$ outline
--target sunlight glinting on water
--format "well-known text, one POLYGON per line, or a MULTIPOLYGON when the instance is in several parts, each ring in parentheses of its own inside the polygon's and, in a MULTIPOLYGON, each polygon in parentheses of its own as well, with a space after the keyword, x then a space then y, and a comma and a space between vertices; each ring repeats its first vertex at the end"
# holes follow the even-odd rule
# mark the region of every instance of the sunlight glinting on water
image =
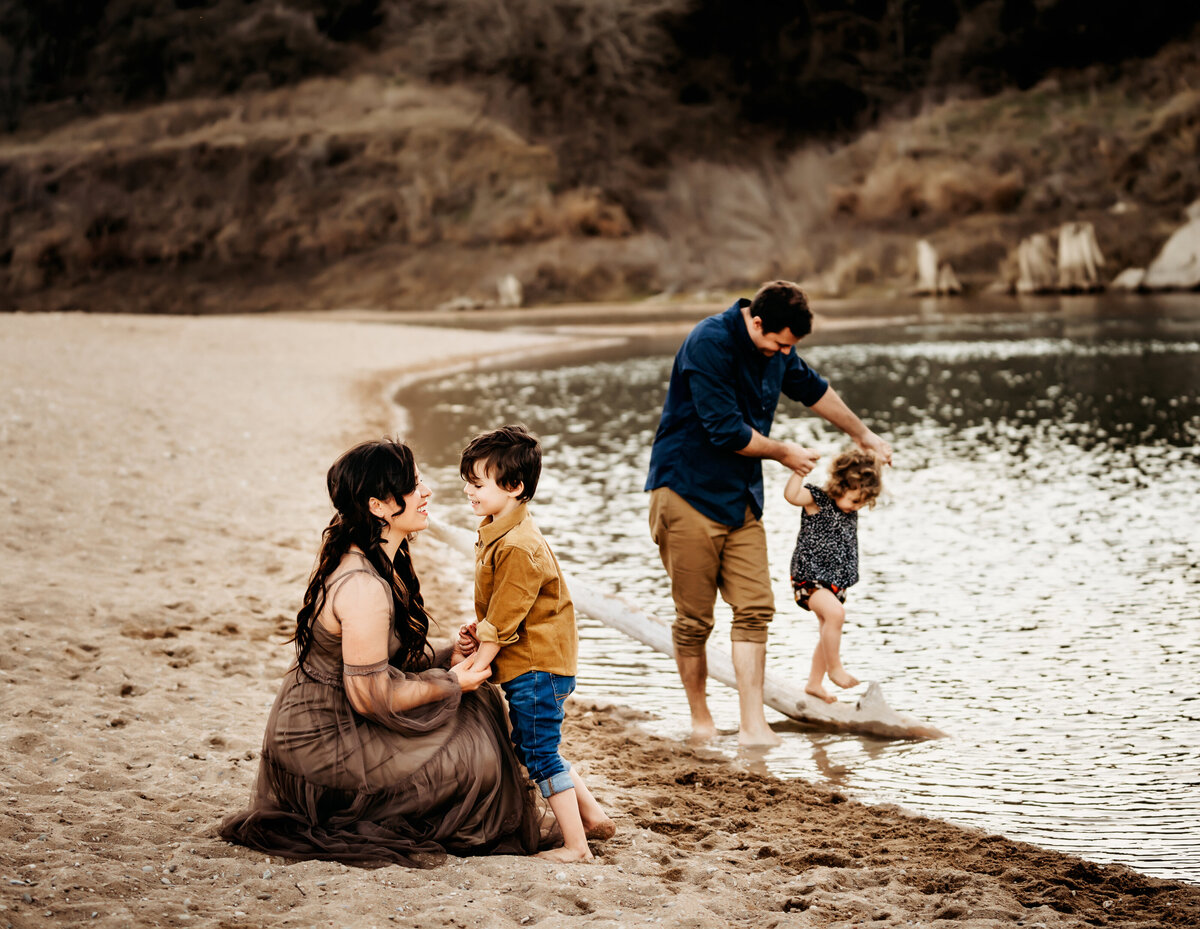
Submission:
MULTIPOLYGON (((724 752, 779 775, 828 781, 863 799, 885 802, 1103 861, 1121 861, 1153 874, 1200 880, 1200 849, 1190 828, 1200 817, 1200 708, 1195 689, 1200 663, 1200 400, 1200 346, 1196 342, 1027 340, 812 347, 804 355, 897 451, 884 502, 860 516, 861 581, 850 593, 843 656, 856 677, 881 681, 890 704, 951 732, 952 739, 903 743, 811 732, 772 714, 786 742, 759 761, 738 755, 732 734, 720 741, 724 752)), ((421 455, 441 492, 443 518, 469 528, 473 519, 457 502, 457 453, 470 434, 508 421, 523 421, 543 437, 546 466, 534 508, 539 523, 567 571, 606 587, 664 618, 672 614, 664 571, 648 535, 643 481, 671 358, 654 357, 533 371, 473 372, 422 386, 405 396, 421 455)), ((686 733, 687 712, 672 660, 586 618, 581 621, 580 695, 612 698, 654 712, 656 730, 675 737, 686 733)), ((766 520, 776 603, 768 670, 802 685, 815 639, 816 621, 792 604, 786 571, 799 520, 781 496, 786 473, 766 463, 766 520)), ((817 418, 784 401, 772 435, 814 446, 828 457, 843 441, 817 418)), ((736 725, 736 694, 714 682, 710 699, 719 726, 736 725)), ((715 636, 727 642, 729 618, 721 608, 715 636)))

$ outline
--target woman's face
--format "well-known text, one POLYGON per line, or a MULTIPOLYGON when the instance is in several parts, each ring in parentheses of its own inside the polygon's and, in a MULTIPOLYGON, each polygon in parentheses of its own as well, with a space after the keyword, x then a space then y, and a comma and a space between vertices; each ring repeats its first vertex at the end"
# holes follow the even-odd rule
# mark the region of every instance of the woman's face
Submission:
POLYGON ((403 511, 395 498, 391 497, 384 501, 386 509, 382 516, 388 522, 389 536, 403 536, 426 529, 429 523, 428 502, 432 495, 432 491, 424 482, 418 470, 416 485, 412 492, 402 497, 403 511))

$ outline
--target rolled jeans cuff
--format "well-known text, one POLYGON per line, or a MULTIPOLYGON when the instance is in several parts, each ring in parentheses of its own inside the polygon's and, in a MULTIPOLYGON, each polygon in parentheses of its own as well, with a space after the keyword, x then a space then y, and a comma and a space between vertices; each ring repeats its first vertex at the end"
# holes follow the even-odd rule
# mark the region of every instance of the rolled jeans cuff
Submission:
POLYGON ((537 786, 544 798, 548 798, 555 794, 574 788, 574 782, 570 774, 570 763, 564 762, 567 769, 537 782, 537 786))

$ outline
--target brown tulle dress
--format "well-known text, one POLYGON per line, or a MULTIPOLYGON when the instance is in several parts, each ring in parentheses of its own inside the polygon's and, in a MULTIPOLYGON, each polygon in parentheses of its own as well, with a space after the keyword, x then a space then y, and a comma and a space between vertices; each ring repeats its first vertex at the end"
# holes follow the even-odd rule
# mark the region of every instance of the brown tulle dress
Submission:
MULTIPOLYGON (((400 670, 385 662, 370 666, 343 666, 340 637, 316 620, 304 670, 294 666, 287 672, 268 719, 255 791, 249 809, 226 819, 218 830, 223 838, 275 856, 332 859, 353 864, 398 863, 413 866, 435 865, 443 852, 464 855, 493 853, 528 854, 538 850, 541 817, 531 787, 511 748, 503 699, 496 687, 487 683, 465 694, 447 668, 451 649, 445 649, 428 665, 400 670), (441 698, 406 710, 392 710, 407 683, 418 680, 444 690, 441 698), (366 715, 355 710, 347 697, 346 687, 354 688, 357 705, 371 708, 366 715)), ((385 584, 365 557, 347 559, 328 583, 325 611, 332 610, 340 588, 349 584, 385 584)), ((393 632, 388 652, 394 655, 400 644, 393 632)))

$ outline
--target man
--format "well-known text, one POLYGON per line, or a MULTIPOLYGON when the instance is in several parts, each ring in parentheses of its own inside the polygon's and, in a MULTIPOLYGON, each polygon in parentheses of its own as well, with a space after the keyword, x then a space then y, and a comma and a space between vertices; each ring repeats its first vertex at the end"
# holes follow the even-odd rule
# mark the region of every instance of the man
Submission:
POLYGON ((677 353, 652 453, 645 490, 650 491, 650 527, 670 579, 676 615, 672 630, 676 662, 688 700, 694 739, 707 739, 717 733, 706 700, 707 665, 704 647, 713 626, 717 591, 733 609, 732 656, 739 694, 740 721, 739 740, 742 745, 775 745, 780 739, 767 725, 762 704, 768 624, 775 612, 762 519, 763 503, 762 459, 770 458, 803 475, 812 471, 819 454, 796 443, 771 440, 769 434, 780 393, 807 406, 864 448, 891 462, 891 447, 866 427, 821 376, 791 351, 794 345, 811 331, 812 317, 804 293, 792 282, 776 281, 764 284, 752 300, 739 299, 732 307, 697 324, 677 353))

